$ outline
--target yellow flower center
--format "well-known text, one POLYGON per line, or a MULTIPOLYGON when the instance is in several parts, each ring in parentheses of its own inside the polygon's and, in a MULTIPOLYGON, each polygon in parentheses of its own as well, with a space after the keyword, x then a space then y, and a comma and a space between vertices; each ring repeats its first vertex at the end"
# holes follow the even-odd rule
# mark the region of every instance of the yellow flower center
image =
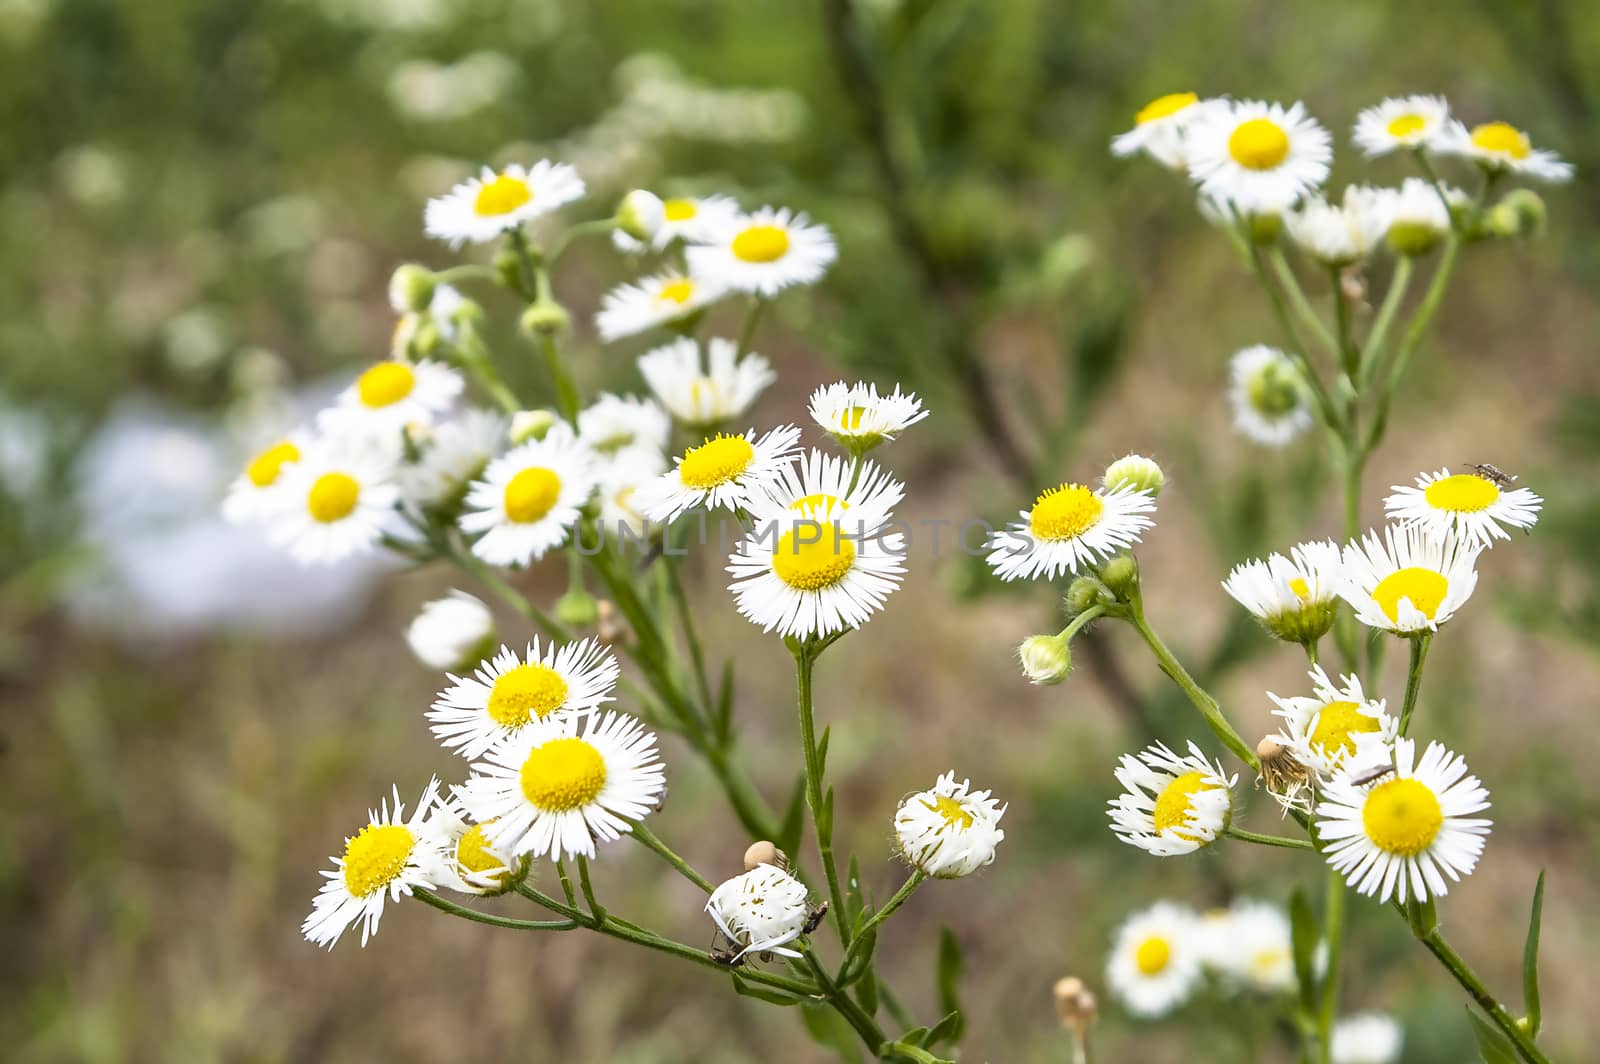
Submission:
POLYGON ((664 201, 663 205, 665 220, 673 222, 680 222, 694 218, 698 212, 698 208, 693 200, 684 198, 672 198, 664 201))
POLYGON ((1448 591, 1448 579, 1434 570, 1414 567, 1399 570, 1381 580, 1371 594, 1389 620, 1398 623, 1399 601, 1405 598, 1429 620, 1433 619, 1448 591))
POLYGON ((480 187, 474 202, 474 212, 480 216, 497 216, 507 214, 531 201, 533 197, 532 189, 524 180, 502 173, 480 187))
POLYGON ((801 498, 790 504, 790 511, 821 519, 832 513, 835 508, 842 510, 849 509, 849 504, 835 495, 823 493, 815 493, 801 498))
POLYGON ((1362 811, 1363 827, 1368 838, 1381 849, 1389 853, 1409 857, 1418 855, 1430 845, 1441 828, 1443 820, 1441 806, 1433 791, 1415 778, 1392 779, 1377 786, 1368 794, 1362 811))
POLYGON ((521 770, 520 781, 523 794, 530 803, 540 810, 552 812, 564 812, 578 809, 593 802, 603 789, 607 778, 607 770, 604 760, 596 749, 584 739, 570 737, 551 740, 533 749, 529 754, 521 770))
POLYGON ((360 487, 356 479, 344 473, 330 472, 322 475, 314 482, 308 494, 307 507, 311 517, 321 523, 333 523, 347 517, 355 508, 359 499, 360 487))
POLYGON ((1198 102, 1198 95, 1192 92, 1166 94, 1153 100, 1139 110, 1136 116, 1136 124, 1140 125, 1170 116, 1198 102))
POLYGON ((284 465, 296 463, 300 458, 300 452, 293 442, 280 441, 255 456, 246 467, 246 474, 251 483, 260 488, 268 487, 276 482, 284 465))
POLYGON ((415 837, 409 828, 402 825, 369 824, 348 841, 344 855, 343 876, 347 889, 353 897, 363 898, 386 887, 402 874, 415 844, 415 837))
POLYGON ((974 823, 974 817, 956 800, 947 796, 939 796, 929 808, 938 813, 947 825, 964 830, 972 827, 974 823))
POLYGON ((562 705, 568 696, 568 685, 558 671, 539 663, 517 665, 495 679, 487 704, 486 713, 499 725, 509 728, 521 727, 535 717, 542 719, 562 705))
POLYGON ((1431 507, 1441 510, 1470 513, 1482 511, 1494 503, 1500 496, 1500 488, 1489 480, 1471 474, 1457 474, 1434 481, 1424 491, 1425 500, 1431 507))
POLYGON ((1378 732, 1381 724, 1377 718, 1360 711, 1360 707, 1356 702, 1339 700, 1326 703, 1320 711, 1317 724, 1309 739, 1310 745, 1320 748, 1330 755, 1338 752, 1353 753, 1356 747, 1354 736, 1360 733, 1378 732))
POLYGON ((789 251, 790 241, 787 232, 781 227, 770 225, 756 225, 743 230, 732 241, 731 250, 736 257, 744 261, 754 263, 771 263, 781 258, 789 251))
POLYGON ((561 491, 561 481, 558 475, 550 469, 542 467, 532 467, 518 472, 506 485, 504 496, 505 510, 510 521, 518 523, 529 523, 540 520, 554 507, 561 491))
POLYGON ((1399 115, 1387 124, 1387 131, 1389 135, 1398 139, 1408 138, 1422 132, 1426 124, 1426 120, 1423 116, 1413 113, 1399 115))
POLYGON ((1077 484, 1064 484, 1040 494, 1030 513, 1030 528, 1036 538, 1048 540, 1062 540, 1076 538, 1095 526, 1103 513, 1104 505, 1100 497, 1088 488, 1077 484))
POLYGON ((1143 941, 1135 950, 1135 964, 1142 975, 1155 976, 1167 968, 1171 955, 1171 947, 1168 940, 1160 936, 1151 936, 1143 941))
MULTIPOLYGON (((506 862, 492 851, 489 845, 484 825, 478 824, 469 828, 457 841, 455 854, 457 863, 465 872, 483 874, 506 869, 506 862)), ((498 878, 503 881, 506 874, 503 870, 498 878)))
POLYGON ((865 412, 865 408, 858 406, 850 406, 840 413, 839 420, 839 426, 842 431, 853 432, 860 430, 865 412))
MULTIPOLYGON (((1153 813, 1154 826, 1157 833, 1163 832, 1170 828, 1180 828, 1186 826, 1193 808, 1192 797, 1196 793, 1217 788, 1217 784, 1209 780, 1206 774, 1196 771, 1191 771, 1178 776, 1168 783, 1156 800, 1153 813)), ((1191 841, 1197 841, 1194 836, 1179 832, 1179 837, 1191 841)))
POLYGON ((410 367, 398 362, 381 362, 364 371, 357 382, 358 395, 362 404, 370 408, 380 408, 391 405, 407 397, 414 390, 415 376, 410 367))
POLYGON ((772 570, 787 585, 801 591, 815 591, 837 584, 852 568, 856 553, 853 543, 832 523, 812 521, 800 523, 797 528, 780 536, 772 554, 772 570))
POLYGON ((658 293, 656 298, 658 302, 672 302, 681 306, 687 303, 693 294, 694 287, 693 282, 686 278, 672 281, 663 285, 658 293))
POLYGON ((1471 135, 1471 142, 1478 148, 1484 151, 1505 155, 1518 160, 1526 158, 1531 152, 1531 145, 1528 136, 1513 126, 1504 122, 1491 122, 1474 128, 1471 135))
POLYGON ((1304 578, 1296 576, 1289 580, 1288 586, 1291 591, 1297 598, 1304 599, 1310 596, 1311 590, 1309 584, 1304 578))
POLYGON ((735 479, 748 468, 754 457, 754 446, 742 435, 719 435, 686 452, 679 466, 680 481, 689 488, 708 489, 735 479))
POLYGON ((1242 166, 1252 170, 1267 170, 1275 168, 1287 158, 1290 146, 1289 137, 1281 126, 1267 118, 1254 118, 1238 125, 1229 137, 1228 148, 1232 158, 1242 166))

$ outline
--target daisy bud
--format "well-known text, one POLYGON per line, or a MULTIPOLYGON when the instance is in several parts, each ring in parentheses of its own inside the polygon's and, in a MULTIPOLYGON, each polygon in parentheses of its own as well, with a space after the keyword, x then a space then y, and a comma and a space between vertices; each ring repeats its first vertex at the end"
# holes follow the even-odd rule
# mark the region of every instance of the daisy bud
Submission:
POLYGON ((1065 680, 1071 672, 1071 657, 1068 640, 1058 635, 1038 634, 1025 639, 1021 644, 1018 651, 1024 673, 1033 685, 1055 685, 1065 680))
POLYGON ((665 208, 661 199, 647 190, 635 189, 625 195, 618 205, 614 216, 618 228, 627 235, 641 241, 648 242, 654 239, 665 220, 665 208))
POLYGON ((598 602, 591 594, 581 587, 573 587, 558 600, 554 607, 554 617, 562 625, 574 628, 586 628, 598 619, 598 602))
POLYGON ((786 870, 789 866, 788 857, 770 841, 760 840, 750 845, 745 852, 743 861, 746 871, 751 871, 762 865, 769 865, 786 870))
POLYGON ((509 433, 509 439, 513 446, 533 440, 542 440, 558 420, 555 414, 548 409, 518 411, 512 417, 509 433))
POLYGON ((1164 472, 1155 461, 1137 454, 1130 454, 1108 466, 1102 479, 1106 490, 1113 491, 1126 487, 1136 491, 1146 492, 1153 497, 1158 496, 1165 482, 1164 472))
POLYGON ((500 248, 493 256, 492 267, 499 276, 501 283, 507 288, 513 291, 518 291, 522 282, 521 267, 521 260, 514 248, 508 245, 500 248))
POLYGON ((392 307, 398 311, 422 312, 428 309, 432 301, 437 282, 432 272, 417 264, 407 263, 397 268, 391 276, 388 292, 392 307))
POLYGON ((448 597, 427 603, 408 627, 405 638, 421 663, 438 670, 464 671, 474 666, 495 648, 495 629, 493 616, 482 601, 462 591, 453 590, 448 597))
POLYGON ((1097 1003, 1094 995, 1078 977, 1067 976, 1057 981, 1053 990, 1057 1012, 1063 1027, 1080 1031, 1084 1030, 1095 1018, 1097 1011, 1097 1003))
POLYGON ((1068 614, 1074 617, 1097 605, 1113 605, 1116 598, 1101 580, 1091 575, 1076 577, 1069 586, 1064 598, 1064 605, 1068 614))
POLYGON ((617 616, 617 609, 611 601, 603 599, 597 603, 596 637, 599 642, 609 645, 623 636, 624 629, 617 616))
POLYGON ((543 335, 550 336, 564 331, 570 326, 570 315, 560 304, 549 301, 541 301, 531 304, 523 313, 520 320, 520 326, 525 333, 536 336, 543 335))
POLYGON ((1137 587, 1139 576, 1138 564, 1131 555, 1122 555, 1110 560, 1101 567, 1100 576, 1105 586, 1120 598, 1125 598, 1137 587))
POLYGON ((1503 237, 1532 237, 1542 232, 1546 219, 1546 209, 1543 199, 1531 189, 1519 188, 1508 193, 1488 214, 1488 225, 1493 235, 1503 237))

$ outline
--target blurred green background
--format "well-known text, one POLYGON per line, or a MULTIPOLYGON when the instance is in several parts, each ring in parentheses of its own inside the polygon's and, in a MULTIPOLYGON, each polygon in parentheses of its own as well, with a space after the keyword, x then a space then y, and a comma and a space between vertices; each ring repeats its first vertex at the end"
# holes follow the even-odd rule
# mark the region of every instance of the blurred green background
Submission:
MULTIPOLYGON (((1128 449, 1158 456, 1174 480, 1141 554, 1151 619, 1214 677, 1246 735, 1267 727, 1266 689, 1296 691, 1301 665, 1245 625, 1217 585, 1231 563, 1338 527, 1314 442, 1269 455, 1229 432, 1223 385, 1231 351, 1278 338, 1261 297, 1172 175, 1111 159, 1106 145, 1148 98, 1173 90, 1305 101, 1341 145, 1334 180, 1399 180, 1399 162, 1363 168, 1346 146, 1354 113, 1386 95, 1441 91, 1470 122, 1505 116, 1580 166, 1576 183, 1547 193, 1551 232, 1530 244, 1472 249, 1366 481, 1369 522, 1387 485, 1445 464, 1492 460, 1550 500, 1539 529, 1486 557, 1476 600, 1435 647, 1421 712, 1494 792, 1496 828, 1479 871, 1440 906, 1445 928, 1495 988, 1514 1001, 1521 923, 1538 868, 1549 868, 1544 961, 1548 1046, 1559 1059, 1585 1059, 1600 1033, 1589 999, 1600 921, 1597 822, 1600 412, 1595 283, 1600 274, 1598 8, 1559 0, 1448 5, 862 0, 846 26, 837 0, 288 0, 0 1, 0 956, 0 1055, 15 1061, 810 1060, 818 1055, 792 1014, 735 998, 715 976, 577 935, 529 939, 398 906, 371 947, 320 954, 297 934, 327 856, 393 781, 411 798, 431 771, 454 772, 421 724, 438 679, 409 658, 400 630, 449 575, 358 566, 307 579, 210 520, 242 439, 265 410, 387 351, 386 278, 397 261, 452 262, 419 234, 422 202, 481 160, 563 157, 586 174, 597 211, 633 185, 800 206, 835 230, 842 261, 814 296, 785 301, 757 344, 781 372, 756 421, 798 420, 811 387, 851 374, 924 392, 935 415, 891 452, 914 519, 1004 518, 1047 482, 1087 477, 1128 449)), ((1061 689, 1029 689, 1012 660, 1018 639, 1051 623, 1043 589, 995 595, 968 560, 918 547, 907 585, 866 631, 830 653, 819 674, 819 715, 833 726, 840 834, 881 896, 894 886, 888 824, 897 798, 950 767, 1011 802, 1000 860, 982 877, 925 888, 886 934, 881 970, 931 1023, 936 929, 949 924, 967 952, 968 1060, 1064 1060, 1049 985, 1069 972, 1099 984, 1105 945, 1123 913, 1163 895, 1206 906, 1230 889, 1278 899, 1319 872, 1278 853, 1226 851, 1162 862, 1116 843, 1104 825, 1113 761, 1150 727, 1175 740, 1195 727, 1120 631, 1061 689)), ((1462 1000, 1387 912, 1355 901, 1345 1002, 1403 1016, 1410 1064, 1473 1059, 1462 1000)), ((785 650, 736 616, 712 556, 694 559, 706 633, 740 663, 739 714, 754 775, 775 804, 787 795, 796 758, 785 650)), ((734 873, 746 841, 695 761, 668 745, 672 798, 656 829, 713 878, 734 873)), ((698 897, 634 849, 618 847, 600 862, 602 897, 645 923, 710 944, 698 897)), ((1229 1059, 1216 1026, 1134 1025, 1107 1004, 1104 1060, 1229 1059)), ((581 322, 625 267, 598 247, 557 282, 581 322)), ((639 388, 628 349, 599 350, 580 323, 578 369, 587 387, 639 388)), ((505 304, 490 302, 514 375, 539 382, 505 304)), ((525 582, 547 599, 563 588, 559 564, 525 582)), ((1400 696, 1392 666, 1378 693, 1400 696)))

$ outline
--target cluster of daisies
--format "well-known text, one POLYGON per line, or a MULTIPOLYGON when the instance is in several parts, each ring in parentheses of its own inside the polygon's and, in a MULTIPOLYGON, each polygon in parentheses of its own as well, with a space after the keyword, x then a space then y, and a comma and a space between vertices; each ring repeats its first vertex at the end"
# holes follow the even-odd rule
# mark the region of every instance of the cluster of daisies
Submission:
MULTIPOLYGON (((1165 1017, 1197 1000, 1218 1001, 1246 996, 1268 1001, 1296 993, 1297 981, 1290 919, 1281 907, 1263 900, 1240 898, 1227 907, 1201 913, 1179 903, 1163 900, 1130 915, 1115 933, 1106 966, 1106 982, 1127 1012, 1144 1020, 1165 1017)), ((1335 1064, 1393 1064, 1399 1057, 1404 1032, 1397 1021, 1385 1014, 1361 1013, 1337 1021, 1332 1029, 1331 1056, 1335 1064)), ((1311 958, 1319 975, 1327 957, 1320 946, 1311 958)))

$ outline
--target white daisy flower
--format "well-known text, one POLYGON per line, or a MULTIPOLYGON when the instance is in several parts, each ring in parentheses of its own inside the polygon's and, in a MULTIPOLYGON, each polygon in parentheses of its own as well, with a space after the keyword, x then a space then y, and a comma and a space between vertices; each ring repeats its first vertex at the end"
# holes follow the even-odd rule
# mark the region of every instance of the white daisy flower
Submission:
POLYGON ((425 604, 407 628, 405 638, 412 651, 423 664, 438 670, 458 670, 472 667, 493 651, 495 627, 493 615, 481 600, 461 590, 452 590, 448 596, 425 604))
POLYGON ((297 434, 279 440, 252 456, 239 476, 230 484, 221 509, 224 519, 233 524, 246 524, 271 518, 294 505, 295 499, 284 490, 289 470, 299 462, 308 440, 297 434))
POLYGON ((319 418, 319 426, 335 431, 363 431, 376 435, 395 434, 412 424, 432 425, 436 419, 449 410, 463 390, 464 382, 458 372, 440 363, 426 360, 414 363, 387 359, 370 366, 338 398, 334 406, 324 411, 319 418))
POLYGON ((915 394, 902 394, 897 384, 893 394, 880 396, 875 384, 861 382, 852 385, 842 381, 816 389, 810 398, 809 409, 812 419, 852 454, 864 453, 883 442, 892 441, 898 433, 928 416, 915 394))
POLYGON ((626 539, 643 540, 650 532, 649 521, 638 505, 637 494, 641 487, 666 473, 666 458, 659 451, 633 446, 619 452, 604 462, 600 476, 599 493, 601 535, 620 543, 626 539))
POLYGON ((1398 1062, 1403 1044, 1403 1029, 1399 1022, 1389 1015, 1373 1012, 1366 1012, 1342 1018, 1335 1023, 1331 1032, 1330 1053, 1333 1064, 1394 1064, 1398 1062))
POLYGON ((785 425, 757 437, 753 428, 735 435, 719 434, 685 450, 673 469, 639 487, 634 496, 634 506, 651 520, 666 523, 691 509, 747 509, 766 496, 790 460, 799 436, 799 428, 785 425))
POLYGON ((1197 914, 1186 908, 1164 900, 1130 916, 1117 931, 1107 965, 1107 984, 1130 1014, 1148 1019, 1164 1016, 1185 1004, 1197 987, 1202 975, 1202 954, 1197 914))
POLYGON ((1488 792, 1469 774, 1465 761, 1435 741, 1415 760, 1414 740, 1400 737, 1394 745, 1394 772, 1374 783, 1357 785, 1355 776, 1343 772, 1328 784, 1316 809, 1316 831, 1330 866, 1344 875, 1348 886, 1383 903, 1396 896, 1403 902, 1444 896, 1449 891, 1444 876, 1456 881, 1473 870, 1492 823, 1470 815, 1489 809, 1488 792))
POLYGON ((632 830, 629 821, 641 820, 656 808, 665 790, 664 769, 657 752, 655 735, 629 715, 611 713, 551 716, 531 724, 489 751, 486 761, 473 764, 474 774, 458 792, 473 819, 485 825, 487 840, 498 852, 536 857, 594 856, 596 841, 611 841, 632 830))
POLYGON ((1193 92, 1182 92, 1164 95, 1151 101, 1136 113, 1134 128, 1118 135, 1112 140, 1111 151, 1117 157, 1127 157, 1142 151, 1161 165, 1173 170, 1184 170, 1187 166, 1186 135, 1197 119, 1209 109, 1225 102, 1217 100, 1202 100, 1193 92))
POLYGON ((1387 242, 1397 253, 1409 255, 1422 255, 1431 249, 1452 230, 1452 208, 1464 207, 1468 201, 1464 193, 1450 186, 1437 187, 1422 178, 1411 177, 1404 180, 1398 188, 1384 190, 1387 215, 1387 242))
POLYGON ((806 639, 864 625, 898 586, 905 570, 903 535, 885 532, 892 508, 903 496, 903 487, 870 462, 863 463, 852 486, 852 462, 814 450, 801 456, 798 464, 783 463, 765 495, 748 503, 752 527, 730 557, 727 569, 734 579, 730 586, 740 613, 764 630, 806 639))
POLYGON ((430 780, 408 821, 396 787, 392 807, 386 801, 376 810, 368 810, 368 824, 353 837, 346 837, 343 856, 332 858, 336 869, 322 873, 327 879, 314 900, 313 910, 302 923, 301 933, 311 942, 331 948, 351 925, 360 922, 362 946, 378 928, 386 899, 397 901, 419 887, 433 887, 439 880, 440 860, 436 838, 423 828, 437 797, 438 780, 430 780))
POLYGON ((1224 590, 1250 612, 1274 637, 1290 642, 1312 644, 1332 627, 1343 582, 1341 550, 1332 540, 1294 545, 1287 556, 1273 553, 1265 560, 1250 560, 1235 567, 1223 583, 1224 590))
POLYGON ((1200 928, 1206 939, 1205 958, 1231 986, 1264 994, 1283 994, 1292 992, 1298 987, 1293 957, 1291 925, 1282 908, 1269 902, 1251 899, 1238 899, 1220 916, 1202 918, 1200 928))
POLYGON ((1354 128, 1354 139, 1368 157, 1375 157, 1397 151, 1434 148, 1448 129, 1449 109, 1447 101, 1442 96, 1414 95, 1400 98, 1390 98, 1359 113, 1354 128))
POLYGON ((638 254, 651 249, 661 252, 677 241, 692 245, 708 243, 740 215, 736 201, 726 196, 714 195, 707 197, 678 197, 663 199, 663 222, 648 245, 620 231, 613 234, 613 240, 618 249, 626 253, 638 254))
POLYGON ((661 406, 653 400, 604 393, 592 404, 577 415, 577 430, 579 441, 597 454, 610 456, 635 448, 659 453, 665 449, 670 438, 671 422, 661 406))
POLYGON ((784 945, 804 935, 811 913, 807 888, 784 869, 771 864, 759 864, 755 868, 723 882, 711 894, 705 907, 720 931, 731 942, 741 947, 735 961, 749 953, 768 953, 799 959, 803 954, 784 945))
POLYGON ((269 529, 269 538, 305 564, 331 563, 370 548, 395 524, 395 509, 400 497, 394 481, 396 462, 391 450, 378 441, 338 436, 324 438, 309 446, 300 460, 284 472, 285 505, 269 529))
POLYGON ((723 291, 720 287, 677 270, 671 270, 631 283, 622 284, 607 292, 595 320, 597 330, 605 343, 684 321, 722 297, 723 291))
POLYGON ((1388 232, 1390 197, 1379 190, 1363 186, 1346 186, 1341 206, 1332 205, 1320 196, 1313 195, 1284 215, 1285 226, 1290 237, 1306 254, 1325 266, 1341 268, 1363 260, 1388 232))
POLYGON ((439 801, 426 826, 436 840, 440 853, 440 885, 459 892, 477 895, 497 895, 509 890, 515 877, 526 871, 528 858, 512 860, 490 845, 483 825, 471 823, 459 799, 452 796, 439 801))
POLYGON ((440 506, 460 501, 469 484, 483 473, 487 465, 501 450, 506 440, 506 420, 495 411, 473 408, 464 411, 437 426, 421 440, 416 461, 400 465, 397 480, 405 500, 417 508, 440 506))
POLYGON ((748 215, 741 215, 719 226, 707 243, 687 248, 687 260, 691 274, 728 289, 770 297, 793 285, 810 285, 821 279, 836 258, 836 246, 827 227, 810 223, 806 215, 781 208, 764 207, 748 215))
POLYGON ((522 658, 507 646, 478 666, 470 678, 447 674, 452 685, 440 694, 427 714, 432 734, 445 748, 471 760, 536 723, 557 717, 586 714, 611 701, 620 668, 608 648, 592 639, 558 646, 552 641, 541 648, 537 636, 522 658))
POLYGON ((953 771, 941 775, 931 789, 912 794, 900 802, 895 815, 894 826, 899 854, 908 864, 927 875, 944 879, 965 877, 994 862, 996 848, 1006 835, 998 826, 1008 807, 999 805, 988 790, 969 791, 970 781, 955 782, 953 771))
POLYGON ((1310 396, 1302 375, 1292 360, 1280 350, 1264 345, 1255 345, 1238 351, 1230 361, 1230 397, 1236 429, 1255 442, 1270 447, 1283 447, 1310 427, 1314 419, 1310 396))
POLYGON ((1158 856, 1186 855, 1212 842, 1224 831, 1231 818, 1231 788, 1238 778, 1225 775, 1219 762, 1209 762, 1191 740, 1187 756, 1177 754, 1160 742, 1136 755, 1123 755, 1115 775, 1126 791, 1107 805, 1114 833, 1122 841, 1158 856))
POLYGON ((1208 110, 1186 131, 1189 173, 1200 184, 1201 192, 1227 204, 1240 214, 1281 213, 1323 182, 1327 174, 1332 154, 1329 133, 1296 103, 1289 107, 1257 101, 1225 102, 1208 110))
POLYGON ((1283 698, 1268 691, 1268 696, 1279 708, 1273 712, 1284 721, 1278 738, 1289 747, 1296 760, 1325 779, 1347 765, 1386 757, 1386 748, 1394 742, 1399 722, 1387 712, 1384 699, 1367 699, 1357 675, 1342 676, 1343 687, 1336 686, 1321 666, 1313 666, 1309 672, 1315 695, 1283 698))
POLYGON ((1370 627, 1403 635, 1435 630, 1469 599, 1478 580, 1474 565, 1482 548, 1451 536, 1440 537, 1418 526, 1390 526, 1381 535, 1373 529, 1361 540, 1345 545, 1343 556, 1345 579, 1341 594, 1354 609, 1360 622, 1370 627))
POLYGON ((481 478, 469 487, 459 525, 466 534, 481 534, 472 545, 473 553, 492 565, 526 565, 563 544, 598 482, 598 472, 593 454, 580 444, 569 425, 557 422, 542 439, 529 440, 488 464, 481 478))
POLYGON ((465 242, 487 243, 533 219, 583 197, 586 186, 572 166, 541 160, 528 168, 513 163, 498 172, 485 166, 480 175, 456 185, 449 193, 429 200, 424 211, 424 227, 427 235, 459 248, 465 242))
POLYGON ((768 361, 758 354, 748 353, 739 360, 735 344, 723 338, 711 338, 707 345, 707 366, 702 370, 700 348, 692 338, 684 338, 640 356, 637 367, 654 395, 677 421, 693 429, 711 429, 743 415, 758 396, 777 378, 768 361))
POLYGON ((1486 548, 1492 546, 1495 539, 1510 539, 1504 525, 1526 530, 1536 523, 1542 504, 1541 497, 1525 487, 1514 489, 1479 471, 1452 475, 1447 467, 1433 474, 1423 473, 1417 476, 1415 486, 1392 485, 1393 493, 1385 501, 1386 514, 1392 519, 1424 528, 1437 537, 1454 535, 1467 542, 1486 548))
POLYGON ((1441 139, 1440 151, 1474 160, 1486 170, 1504 172, 1548 182, 1559 183, 1570 180, 1574 171, 1572 164, 1564 161, 1553 151, 1533 149, 1528 134, 1505 122, 1496 121, 1473 127, 1470 131, 1461 123, 1455 122, 1441 139))
POLYGON ((1096 491, 1074 482, 1042 491, 1030 511, 1021 511, 1022 520, 992 538, 987 563, 1003 580, 1051 578, 1095 564, 1138 542, 1141 532, 1154 524, 1146 515, 1156 508, 1152 495, 1127 486, 1096 491))

